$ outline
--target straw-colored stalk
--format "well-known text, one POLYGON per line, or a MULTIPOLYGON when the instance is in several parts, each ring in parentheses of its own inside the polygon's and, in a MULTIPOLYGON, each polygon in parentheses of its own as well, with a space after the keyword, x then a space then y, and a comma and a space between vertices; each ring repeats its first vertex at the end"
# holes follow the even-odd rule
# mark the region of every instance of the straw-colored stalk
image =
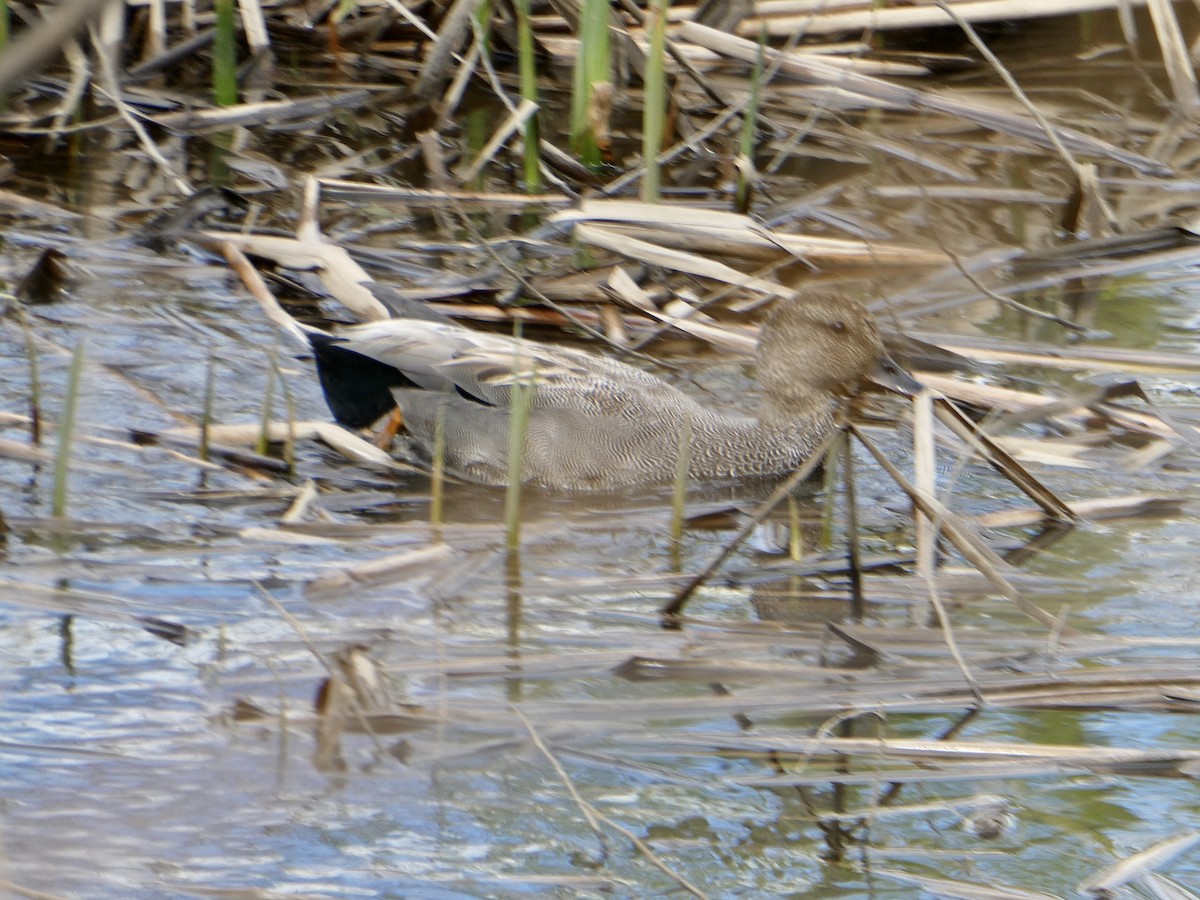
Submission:
POLYGON ((760 103, 767 33, 764 25, 760 33, 759 45, 753 68, 750 89, 750 96, 743 114, 743 124, 740 141, 735 210, 740 214, 746 214, 749 210, 755 170, 754 162, 756 146, 757 120, 760 103))
POLYGON ((238 102, 238 88, 236 72, 236 53, 237 45, 234 0, 214 0, 216 23, 212 52, 213 68, 213 88, 214 102, 220 106, 232 106, 238 102))
POLYGON ((648 202, 659 199, 661 187, 661 167, 657 158, 663 147, 665 130, 666 100, 665 69, 664 65, 665 29, 669 0, 651 0, 648 10, 646 25, 650 40, 649 52, 645 63, 643 109, 643 162, 645 169, 642 180, 641 199, 648 202))
POLYGON ((74 436, 74 431, 81 378, 85 353, 85 343, 82 338, 77 345, 73 355, 69 374, 65 402, 59 425, 59 438, 55 463, 55 469, 52 499, 52 515, 58 519, 66 514, 70 454, 74 436))
POLYGON ((570 146, 588 166, 599 167, 601 156, 595 124, 601 117, 596 108, 598 104, 611 102, 609 21, 610 11, 609 0, 584 0, 580 22, 580 47, 574 76, 570 116, 570 146))
MULTIPOLYGON (((515 0, 518 35, 518 57, 521 98, 537 105, 538 99, 536 61, 536 51, 530 19, 530 0, 515 0)), ((538 117, 535 113, 527 119, 523 128, 524 148, 524 174, 525 188, 528 193, 537 193, 540 188, 540 165, 539 148, 540 134, 538 117)))
POLYGON ((849 445, 839 439, 831 448, 825 463, 822 482, 822 490, 826 500, 823 509, 819 541, 821 547, 832 547, 835 523, 837 482, 837 471, 841 453, 847 450, 849 445))
POLYGON ((799 500, 794 496, 788 496, 789 529, 789 558, 793 561, 799 561, 803 558, 804 550, 804 544, 799 500))

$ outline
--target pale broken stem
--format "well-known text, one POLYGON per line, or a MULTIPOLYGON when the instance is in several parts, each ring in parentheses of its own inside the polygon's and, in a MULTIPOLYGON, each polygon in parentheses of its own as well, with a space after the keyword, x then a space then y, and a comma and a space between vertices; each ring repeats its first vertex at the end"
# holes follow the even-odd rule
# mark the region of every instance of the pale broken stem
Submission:
POLYGON ((194 192, 182 175, 178 174, 145 129, 140 121, 131 111, 123 99, 118 79, 115 72, 109 47, 96 31, 92 29, 91 37, 100 65, 100 77, 103 86, 97 89, 111 101, 120 116, 135 134, 146 153, 169 180, 173 182, 178 192, 183 196, 191 196, 194 192))
MULTIPOLYGON (((684 139, 658 154, 654 160, 657 165, 664 167, 678 156, 702 146, 707 139, 719 131, 730 121, 740 115, 748 102, 748 98, 729 106, 706 125, 684 139)), ((600 188, 598 193, 602 196, 616 196, 628 185, 642 178, 646 170, 645 163, 629 171, 600 188)))
MULTIPOLYGON (((914 399, 912 407, 914 426, 913 434, 914 456, 914 481, 917 489, 933 497, 936 493, 936 449, 932 422, 933 408, 933 397, 928 389, 919 392, 914 399)), ((934 522, 919 509, 915 513, 916 574, 931 585, 936 571, 936 548, 937 530, 934 522)))
POLYGON ((1130 882, 1167 865, 1178 856, 1190 850, 1200 842, 1200 830, 1192 830, 1156 843, 1147 849, 1126 857, 1113 865, 1084 879, 1075 889, 1092 897, 1108 896, 1130 882))
MULTIPOLYGON (((935 0, 936 5, 954 20, 973 45, 994 69, 1014 96, 1043 130, 1052 147, 1071 171, 1077 183, 1083 184, 1084 176, 1081 167, 1064 145, 1057 131, 1030 99, 1007 69, 979 36, 971 24, 949 6, 945 0, 935 0)), ((1117 230, 1117 219, 1108 204, 1097 194, 1095 198, 1107 223, 1113 230, 1117 230)))
MULTIPOLYGON (((287 625, 293 629, 309 651, 326 671, 331 679, 344 679, 343 673, 327 659, 302 623, 286 609, 280 601, 258 580, 254 579, 251 583, 259 593, 278 613, 287 625)), ((382 756, 391 756, 383 742, 373 729, 359 702, 353 702, 352 707, 358 722, 382 756)))
MULTIPOLYGON (((938 524, 941 532, 981 574, 985 576, 1001 593, 1027 615, 1050 629, 1061 628, 1061 621, 1025 598, 1002 574, 1005 563, 973 533, 969 526, 934 497, 917 489, 903 475, 883 451, 851 422, 846 426, 870 452, 893 480, 909 497, 916 508, 938 524)), ((1068 636, 1073 635, 1073 630, 1063 628, 1061 633, 1068 636)))
MULTIPOLYGON (((457 71, 436 107, 438 111, 438 119, 434 130, 440 132, 449 124, 460 103, 465 92, 481 61, 486 61, 489 57, 482 51, 486 41, 479 32, 478 23, 473 23, 475 35, 468 53, 459 66, 457 71)), ((502 102, 512 110, 512 102, 501 94, 502 102)))
POLYGON ((322 241, 319 225, 320 181, 315 176, 309 175, 304 182, 301 201, 296 230, 296 237, 298 241, 322 241))
POLYGON ((987 462, 1042 509, 1049 519, 1066 524, 1076 523, 1080 517, 1076 512, 1023 467, 1014 457, 993 441, 983 428, 972 421, 947 397, 937 397, 934 401, 934 415, 983 460, 987 462))
POLYGON ((1177 102, 1186 116, 1191 117, 1200 105, 1200 91, 1195 70, 1177 18, 1169 0, 1148 0, 1147 4, 1170 83, 1177 102))
POLYGON ((622 835, 654 866, 694 897, 707 898, 707 894, 670 868, 640 837, 605 815, 579 794, 566 770, 542 740, 531 722, 516 706, 510 708, 525 726, 534 744, 551 765, 603 846, 605 840, 599 826, 605 825, 622 835))
POLYGON ((524 99, 520 105, 497 130, 493 136, 470 165, 458 175, 460 182, 465 183, 471 182, 493 158, 499 150, 539 109, 538 104, 524 99))
POLYGON ((91 69, 85 54, 77 41, 73 39, 63 44, 63 54, 68 64, 70 76, 67 86, 50 125, 49 136, 52 141, 60 140, 69 119, 73 116, 84 96, 91 74, 91 69))
POLYGON ((969 689, 981 706, 987 702, 977 681, 974 677, 958 646, 951 623, 941 599, 934 576, 930 573, 924 576, 930 602, 938 621, 938 625, 948 650, 959 669, 969 689))
POLYGON ((481 0, 455 0, 444 16, 438 33, 424 61, 413 92, 417 98, 427 101, 431 101, 446 79, 446 73, 455 67, 450 60, 463 61, 456 48, 471 26, 471 21, 481 0))
POLYGON ((790 495, 793 490, 813 473, 847 426, 843 424, 824 438, 801 465, 777 487, 751 518, 704 569, 688 581, 660 611, 660 615, 669 620, 677 617, 692 595, 732 554, 775 507, 790 495))
POLYGON ((280 307, 278 302, 267 286, 265 281, 247 257, 232 242, 226 241, 221 244, 221 250, 227 261, 242 281, 244 286, 259 303, 271 322, 291 335, 304 346, 309 341, 300 326, 280 307))

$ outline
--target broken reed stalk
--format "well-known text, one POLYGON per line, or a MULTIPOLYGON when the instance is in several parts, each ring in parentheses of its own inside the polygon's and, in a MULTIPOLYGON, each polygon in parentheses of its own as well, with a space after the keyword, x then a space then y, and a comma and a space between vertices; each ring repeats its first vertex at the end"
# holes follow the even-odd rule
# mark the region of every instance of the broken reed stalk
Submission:
POLYGON ((216 356, 214 351, 210 351, 207 364, 204 398, 199 433, 198 457, 205 461, 209 461, 210 435, 210 429, 213 419, 215 400, 215 382, 216 356))
POLYGON ((73 442, 80 383, 85 353, 85 341, 81 338, 77 345, 72 358, 63 410, 59 425, 59 437, 55 463, 52 499, 52 517, 61 518, 66 514, 70 452, 73 442))
POLYGON ((833 545, 834 527, 834 520, 836 513, 836 475, 841 452, 848 445, 839 440, 832 445, 829 452, 826 465, 822 473, 822 493, 826 500, 822 508, 821 523, 818 539, 818 546, 824 549, 828 549, 833 545))
POLYGON ((843 458, 844 486, 844 494, 847 517, 846 531, 847 539, 847 553, 851 600, 851 611, 855 621, 862 622, 865 618, 865 602, 862 586, 861 552, 859 542, 859 527, 853 454, 848 432, 843 432, 841 436, 841 451, 843 458))
POLYGON ((747 214, 750 208, 755 177, 755 158, 757 123, 763 77, 767 32, 765 24, 760 32, 758 52, 755 58, 750 85, 750 96, 743 114, 743 125, 741 135, 737 168, 737 182, 735 204, 735 211, 740 214, 747 214))
POLYGON ((915 488, 902 474, 882 450, 851 422, 845 425, 864 447, 871 453, 892 479, 910 499, 913 505, 934 521, 939 533, 945 536, 977 570, 1024 613, 1058 634, 1074 636, 1076 631, 1064 627, 1061 621, 1024 597, 1003 575, 1006 564, 971 528, 965 520, 954 514, 935 498, 915 488))
POLYGON ((664 144, 666 110, 665 37, 665 27, 669 0, 650 0, 647 12, 648 30, 650 41, 644 72, 643 113, 643 160, 644 172, 641 185, 641 199, 646 202, 658 201, 661 191, 661 166, 657 158, 664 144))
MULTIPOLYGON (((922 390, 914 397, 913 404, 914 481, 916 488, 932 496, 936 494, 936 453, 934 433, 932 424, 933 398, 929 390, 922 390)), ((915 513, 916 574, 921 578, 930 579, 936 570, 936 529, 933 522, 918 508, 915 513)))
POLYGON ((804 544, 802 528, 802 521, 800 511, 800 504, 794 496, 788 496, 789 529, 789 559, 794 562, 798 562, 803 558, 804 550, 804 544))
MULTIPOLYGON (((530 18, 530 0, 515 0, 514 5, 517 20, 518 40, 518 61, 520 84, 520 93, 523 100, 536 105, 538 101, 536 50, 530 18)), ((540 191, 540 161, 539 152, 540 130, 536 112, 526 120, 523 127, 524 153, 523 151, 525 192, 532 194, 540 191)))
POLYGON ((597 127, 600 122, 607 120, 607 113, 602 111, 611 101, 611 85, 609 73, 610 42, 609 35, 609 0, 583 0, 579 29, 580 46, 574 75, 570 114, 570 142, 572 149, 588 167, 598 168, 602 162, 597 127))
POLYGON ((665 627, 678 627, 677 618, 694 592, 723 564, 775 507, 791 494, 794 489, 812 475, 847 426, 844 422, 819 443, 801 465, 777 487, 751 518, 704 569, 685 583, 668 604, 659 609, 665 627))
MULTIPOLYGON (((1082 185, 1085 179, 1080 166, 1065 145, 1059 133, 1029 98, 1009 71, 981 38, 971 24, 943 0, 934 0, 939 9, 952 18, 968 39, 1000 77, 1008 89, 1044 132, 1049 143, 1070 170, 1077 185, 1082 185)), ((1119 224, 1112 209, 1097 193, 1094 198, 1098 205, 1107 225, 1115 231, 1119 224)))
POLYGON ((238 95, 236 50, 237 44, 234 0, 214 0, 214 6, 216 21, 212 50, 212 73, 214 102, 219 106, 234 106, 238 101, 238 95))

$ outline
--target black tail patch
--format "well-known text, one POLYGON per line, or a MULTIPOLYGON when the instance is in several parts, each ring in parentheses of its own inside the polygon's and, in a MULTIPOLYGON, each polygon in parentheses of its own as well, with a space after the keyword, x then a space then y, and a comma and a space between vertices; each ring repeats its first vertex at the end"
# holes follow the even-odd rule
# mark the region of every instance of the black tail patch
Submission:
POLYGON ((328 405, 338 423, 349 428, 368 427, 397 406, 390 389, 397 387, 419 387, 396 368, 346 348, 343 341, 332 335, 309 333, 308 338, 314 354, 320 382, 328 405))

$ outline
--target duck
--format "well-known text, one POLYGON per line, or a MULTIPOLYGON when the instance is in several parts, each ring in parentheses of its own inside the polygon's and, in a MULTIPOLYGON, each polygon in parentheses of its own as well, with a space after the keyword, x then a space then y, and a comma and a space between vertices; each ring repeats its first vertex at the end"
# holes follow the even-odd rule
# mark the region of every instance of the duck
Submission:
POLYGON ((334 332, 304 327, 327 405, 338 423, 352 429, 366 428, 399 409, 408 439, 421 456, 432 458, 439 443, 446 471, 473 483, 501 486, 509 481, 509 431, 515 397, 527 407, 527 418, 520 480, 556 492, 615 492, 675 480, 683 441, 688 442, 688 478, 701 483, 777 477, 793 472, 834 429, 837 404, 867 379, 905 394, 920 388, 885 352, 875 318, 861 303, 837 289, 820 289, 777 301, 760 329, 755 361, 761 396, 753 412, 722 411, 694 397, 655 374, 619 360, 584 350, 469 329, 430 310, 346 327, 334 332))

